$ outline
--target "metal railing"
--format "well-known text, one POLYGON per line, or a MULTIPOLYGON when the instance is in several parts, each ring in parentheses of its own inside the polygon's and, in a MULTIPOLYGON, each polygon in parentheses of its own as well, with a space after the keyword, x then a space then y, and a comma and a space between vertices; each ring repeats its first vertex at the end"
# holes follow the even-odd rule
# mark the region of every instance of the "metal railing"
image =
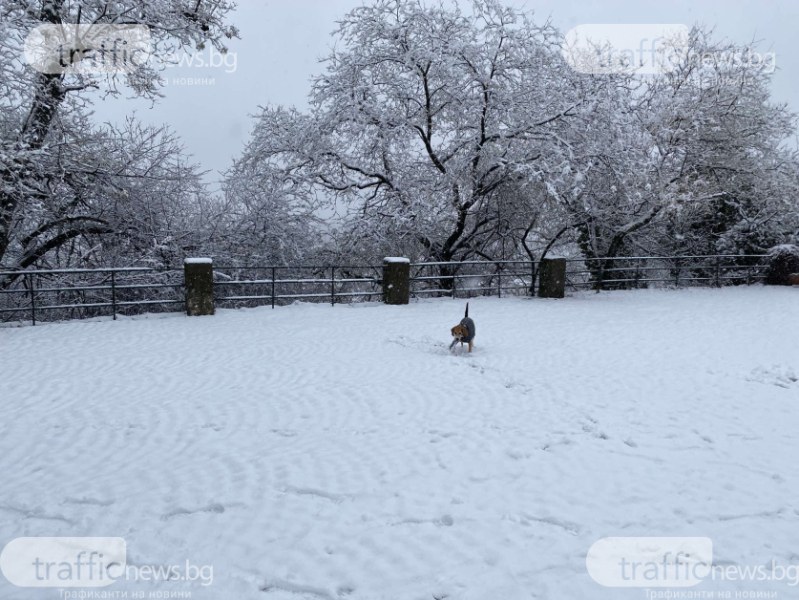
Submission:
MULTIPOLYGON (((584 258, 567 259, 566 289, 574 291, 591 289, 598 290, 631 289, 654 287, 714 286, 752 284, 763 280, 768 255, 697 255, 673 257, 653 256, 648 257, 584 258)), ((414 297, 445 296, 518 295, 534 295, 540 263, 533 261, 468 261, 453 263, 440 262, 411 264, 411 292, 414 297)))
POLYGON ((215 303, 218 307, 227 308, 253 307, 269 305, 273 308, 297 301, 328 302, 332 305, 351 302, 355 300, 370 300, 382 297, 382 266, 279 266, 257 267, 220 267, 214 266, 215 303))
POLYGON ((627 257, 567 260, 567 287, 574 290, 585 289, 605 290, 656 287, 714 286, 752 284, 763 280, 768 255, 690 255, 669 257, 627 257))
POLYGON ((411 293, 413 297, 450 296, 497 295, 500 299, 503 295, 531 295, 537 272, 538 263, 531 261, 508 261, 423 262, 411 264, 411 293))
POLYGON ((44 270, 0 271, 0 284, 11 279, 7 287, 0 287, 0 322, 30 321, 34 326, 39 321, 89 318, 110 315, 115 321, 118 315, 128 315, 176 310, 185 303, 183 288, 183 270, 170 270, 147 268, 106 268, 102 269, 68 269, 44 270))
MULTIPOLYGON (((107 268, 103 269, 79 269, 0 271, 0 322, 32 322, 111 316, 183 310, 185 303, 183 271, 148 268, 107 268)), ((220 308, 282 306, 296 301, 329 302, 333 305, 358 301, 379 300, 382 296, 382 266, 316 266, 214 267, 215 305, 220 308)), ((749 284, 763 281, 768 256, 764 255, 710 255, 670 257, 622 257, 610 259, 567 259, 566 290, 605 290, 653 287, 716 286, 749 284)), ((416 298, 443 296, 457 297, 534 295, 540 263, 532 261, 502 261, 428 262, 411 264, 411 295, 416 298)))

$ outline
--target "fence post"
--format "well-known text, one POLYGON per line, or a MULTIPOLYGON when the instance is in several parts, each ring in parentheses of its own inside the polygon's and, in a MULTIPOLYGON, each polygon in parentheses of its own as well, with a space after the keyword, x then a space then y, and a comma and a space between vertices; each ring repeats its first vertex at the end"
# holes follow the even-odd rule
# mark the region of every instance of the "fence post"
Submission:
POLYGON ((402 257, 385 257, 383 264, 383 300, 385 304, 394 305, 405 305, 409 304, 410 296, 410 260, 402 257))
POLYGON ((675 261, 676 268, 675 283, 675 287, 679 287, 680 285, 681 260, 678 256, 675 261))
POLYGON ((502 264, 498 264, 497 276, 498 280, 498 298, 502 299, 502 264))
POLYGON ((335 306, 335 275, 336 267, 334 266, 332 267, 331 268, 331 306, 335 306))
POLYGON ((36 306, 34 282, 33 274, 27 275, 29 291, 30 295, 31 303, 31 310, 32 326, 36 326, 36 306))
POLYGON ((640 289, 641 270, 642 260, 640 259, 636 261, 636 267, 634 281, 635 285, 635 289, 640 289))
POLYGON ((117 320, 116 292, 115 281, 115 271, 111 270, 111 282, 112 304, 112 309, 113 321, 117 320))
POLYGON ((272 265, 271 270, 271 308, 274 309, 275 307, 275 289, 276 267, 272 265))
POLYGON ((562 258, 546 258, 541 260, 539 271, 539 297, 544 298, 565 298, 566 263, 566 259, 562 258))
POLYGON ((211 258, 189 258, 184 261, 184 282, 186 294, 186 310, 188 316, 200 316, 213 315, 215 311, 214 300, 213 267, 211 258))
POLYGON ((721 260, 720 256, 715 256, 715 287, 721 287, 720 272, 720 264, 721 260))

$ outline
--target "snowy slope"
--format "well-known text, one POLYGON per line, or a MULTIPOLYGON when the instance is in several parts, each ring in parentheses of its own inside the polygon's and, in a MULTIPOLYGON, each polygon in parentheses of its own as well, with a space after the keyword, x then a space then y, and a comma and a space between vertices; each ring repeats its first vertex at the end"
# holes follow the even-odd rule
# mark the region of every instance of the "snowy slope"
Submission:
MULTIPOLYGON (((222 311, 209 319, 168 315, 109 322, 81 322, 1 330, 2 396, 0 403, 0 547, 20 536, 118 536, 127 539, 129 563, 136 565, 213 565, 213 584, 117 582, 112 590, 189 590, 195 600, 234 598, 271 600, 334 599, 645 599, 644 591, 602 589, 586 575, 585 552, 604 536, 708 536, 719 564, 799 563, 797 432, 799 428, 799 293, 796 289, 755 287, 742 289, 624 292, 580 295, 564 300, 474 299, 469 310, 479 329, 474 354, 448 353, 449 330, 463 315, 462 301, 428 300, 407 307, 300 305, 277 309, 222 311)), ((779 591, 787 599, 798 591, 784 582, 735 582, 718 589, 779 591)), ((59 598, 57 591, 15 589, 0 578, 0 598, 59 598)))

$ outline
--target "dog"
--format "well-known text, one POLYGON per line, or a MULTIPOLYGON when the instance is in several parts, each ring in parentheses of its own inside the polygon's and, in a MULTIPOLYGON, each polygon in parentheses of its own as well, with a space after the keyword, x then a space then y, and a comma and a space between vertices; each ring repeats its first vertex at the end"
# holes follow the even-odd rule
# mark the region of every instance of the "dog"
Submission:
POLYGON ((476 333, 476 329, 474 321, 469 316, 469 305, 467 302, 465 315, 458 325, 452 327, 451 332, 454 339, 453 340, 450 346, 450 351, 459 341, 463 345, 464 343, 468 344, 468 350, 471 354, 474 346, 474 340, 476 333))

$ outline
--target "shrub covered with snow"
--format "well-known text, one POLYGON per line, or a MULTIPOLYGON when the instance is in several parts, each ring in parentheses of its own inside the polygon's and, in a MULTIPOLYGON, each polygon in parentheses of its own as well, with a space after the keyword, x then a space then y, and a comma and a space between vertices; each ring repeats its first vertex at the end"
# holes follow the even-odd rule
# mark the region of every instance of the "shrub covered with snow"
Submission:
POLYGON ((791 285, 789 277, 792 274, 799 274, 799 246, 788 244, 784 244, 772 248, 769 253, 769 264, 766 273, 766 278, 765 283, 768 285, 791 285))

